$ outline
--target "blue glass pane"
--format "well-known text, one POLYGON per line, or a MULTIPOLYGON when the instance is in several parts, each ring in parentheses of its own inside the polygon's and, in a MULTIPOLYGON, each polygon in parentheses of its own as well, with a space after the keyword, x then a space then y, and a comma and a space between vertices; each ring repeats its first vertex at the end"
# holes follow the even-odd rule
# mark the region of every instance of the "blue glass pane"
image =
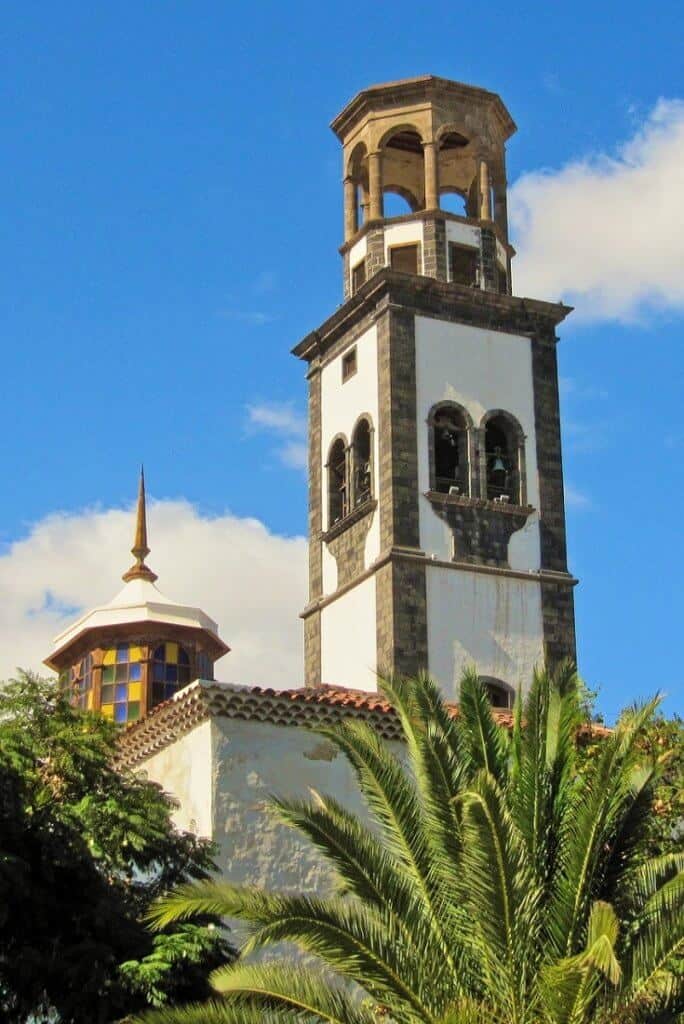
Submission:
POLYGON ((154 705, 158 703, 165 699, 165 695, 164 688, 163 684, 155 683, 153 686, 153 692, 152 696, 154 705))
POLYGON ((164 663, 155 662, 153 668, 153 680, 156 682, 163 682, 164 678, 164 663))
POLYGON ((128 688, 127 684, 118 684, 115 688, 115 700, 118 702, 124 702, 127 700, 128 692, 128 688))
POLYGON ((181 646, 179 649, 178 660, 179 664, 184 665, 189 665, 189 658, 187 653, 181 646))
POLYGON ((180 685, 186 685, 190 680, 190 671, 189 666, 180 666, 178 670, 178 681, 180 685))
POLYGON ((126 663, 128 660, 128 650, 129 652, 128 644, 118 644, 116 652, 116 659, 117 663, 126 663))
POLYGON ((165 661, 165 645, 161 644, 155 649, 154 654, 154 660, 165 661))
POLYGON ((173 696, 177 689, 176 685, 168 682, 165 686, 165 699, 169 699, 173 696))
POLYGON ((165 676, 166 682, 177 682, 178 676, 178 666, 173 664, 167 664, 165 667, 165 676))
POLYGON ((115 704, 114 709, 114 716, 115 722, 120 723, 125 723, 127 719, 127 708, 126 704, 115 704))
POLYGON ((137 681, 141 680, 142 676, 142 665, 139 663, 132 663, 129 667, 129 679, 132 681, 137 681))

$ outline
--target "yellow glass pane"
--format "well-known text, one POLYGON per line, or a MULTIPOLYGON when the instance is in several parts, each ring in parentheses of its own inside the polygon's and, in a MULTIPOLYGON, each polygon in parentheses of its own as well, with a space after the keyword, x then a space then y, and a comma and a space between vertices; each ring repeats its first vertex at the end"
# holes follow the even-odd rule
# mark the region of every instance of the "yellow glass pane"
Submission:
POLYGON ((138 662, 142 660, 142 648, 135 646, 131 646, 129 650, 129 662, 138 662))
POLYGON ((93 706, 93 694, 91 690, 86 696, 86 706, 87 710, 92 710, 93 706))
POLYGON ((140 701, 142 693, 142 686, 141 682, 130 682, 128 686, 128 701, 140 701))
POLYGON ((103 661, 103 665, 114 665, 116 660, 116 649, 109 649, 104 652, 103 661))
POLYGON ((104 717, 111 719, 113 718, 114 710, 114 704, 102 704, 101 711, 104 717))
POLYGON ((177 664, 178 660, 178 643, 166 642, 166 663, 177 664))

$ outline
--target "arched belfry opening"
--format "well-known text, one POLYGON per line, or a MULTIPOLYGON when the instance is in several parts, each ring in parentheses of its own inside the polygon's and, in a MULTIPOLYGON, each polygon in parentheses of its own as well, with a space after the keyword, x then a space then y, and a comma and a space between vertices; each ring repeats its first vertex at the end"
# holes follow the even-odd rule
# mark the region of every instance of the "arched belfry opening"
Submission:
POLYGON ((343 248, 345 296, 353 295, 372 275, 385 267, 487 291, 509 293, 511 248, 508 241, 506 194, 505 143, 516 128, 498 95, 431 76, 364 89, 334 121, 332 127, 344 146, 344 178, 345 238, 343 248), (455 244, 474 250, 474 258, 450 274, 450 265, 456 257, 449 248, 455 244), (398 246, 414 246, 413 252, 398 253, 398 246))

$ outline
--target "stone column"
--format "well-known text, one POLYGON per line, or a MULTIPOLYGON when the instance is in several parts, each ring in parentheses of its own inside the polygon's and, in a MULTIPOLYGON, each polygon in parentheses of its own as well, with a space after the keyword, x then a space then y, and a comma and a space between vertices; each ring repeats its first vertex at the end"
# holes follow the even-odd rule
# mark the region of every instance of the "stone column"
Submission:
POLYGON ((370 152, 368 157, 369 173, 369 190, 370 194, 369 215, 370 220, 382 219, 383 213, 382 176, 382 155, 381 151, 370 152))
POLYGON ((425 209, 434 209, 439 208, 439 177, 437 144, 433 141, 423 143, 424 163, 425 209))
POLYGON ((356 190, 354 182, 351 177, 344 178, 344 240, 347 241, 354 235, 357 229, 356 198, 356 190))
POLYGON ((480 203, 480 219, 487 220, 491 220, 490 182, 489 169, 487 162, 481 159, 479 166, 479 181, 480 203))

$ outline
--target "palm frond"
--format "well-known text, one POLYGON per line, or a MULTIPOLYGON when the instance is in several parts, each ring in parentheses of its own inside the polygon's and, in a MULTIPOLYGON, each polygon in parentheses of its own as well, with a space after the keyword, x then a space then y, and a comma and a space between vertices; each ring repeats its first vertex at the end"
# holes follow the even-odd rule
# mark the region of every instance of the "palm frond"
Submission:
POLYGON ((459 715, 457 721, 457 727, 462 755, 469 763, 472 773, 483 769, 498 780, 503 779, 507 770, 510 741, 506 730, 495 721, 486 691, 474 669, 467 669, 461 676, 459 698, 459 715))
POLYGON ((533 966, 528 954, 534 943, 537 927, 535 913, 540 894, 532 876, 523 840, 506 806, 504 793, 492 776, 482 771, 472 786, 460 799, 463 813, 463 897, 472 920, 471 940, 482 962, 490 987, 505 1004, 512 1020, 519 1019, 520 995, 526 984, 526 974, 533 966))
POLYGON ((636 746, 639 731, 651 716, 657 703, 653 701, 636 710, 604 742, 603 749, 594 770, 577 782, 570 797, 566 801, 559 827, 561 845, 552 907, 549 916, 549 935, 558 956, 572 956, 582 939, 590 903, 604 894, 603 886, 610 860, 605 853, 613 850, 616 839, 618 848, 622 824, 629 816, 640 789, 636 782, 640 771, 636 746))
POLYGON ((134 1019, 133 1024, 284 1024, 292 1021, 292 1013, 289 1007, 278 1010, 265 1011, 261 1009, 239 1004, 232 1004, 224 1000, 213 1000, 206 1003, 195 1003, 180 1007, 167 1007, 145 1013, 134 1019))
POLYGON ((371 1000, 362 1000, 358 994, 341 989, 333 977, 304 966, 270 962, 258 964, 238 964, 220 969, 212 975, 212 985, 236 1008, 243 1006, 262 1012, 290 1011, 290 1019, 310 1022, 321 1021, 327 1024, 377 1024, 377 1011, 383 1007, 371 1000))

